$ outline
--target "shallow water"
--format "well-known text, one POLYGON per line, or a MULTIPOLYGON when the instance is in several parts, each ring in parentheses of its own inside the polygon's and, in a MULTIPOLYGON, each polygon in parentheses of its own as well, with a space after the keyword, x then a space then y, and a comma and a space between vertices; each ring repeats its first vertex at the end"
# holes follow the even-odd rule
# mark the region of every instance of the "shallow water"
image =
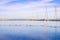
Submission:
POLYGON ((60 28, 60 22, 51 22, 53 21, 49 22, 43 21, 45 22, 41 21, 40 22, 34 21, 36 22, 32 21, 1 21, 0 24, 0 40, 60 40, 60 30, 59 32, 60 28))

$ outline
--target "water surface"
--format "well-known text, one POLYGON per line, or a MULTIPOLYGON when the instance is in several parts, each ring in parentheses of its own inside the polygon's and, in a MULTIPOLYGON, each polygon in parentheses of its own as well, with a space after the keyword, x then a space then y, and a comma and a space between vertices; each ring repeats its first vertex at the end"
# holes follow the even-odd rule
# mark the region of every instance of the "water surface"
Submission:
POLYGON ((51 22, 47 21, 49 22, 43 21, 0 21, 0 40, 60 40, 60 30, 59 32, 60 28, 60 22, 55 22, 49 21, 51 22))

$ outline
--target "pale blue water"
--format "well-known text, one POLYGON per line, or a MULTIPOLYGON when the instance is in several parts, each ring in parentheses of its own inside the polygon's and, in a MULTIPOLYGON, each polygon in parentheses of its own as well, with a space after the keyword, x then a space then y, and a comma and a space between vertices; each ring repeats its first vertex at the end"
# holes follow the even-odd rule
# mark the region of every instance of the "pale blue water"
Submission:
POLYGON ((54 22, 47 22, 49 23, 43 22, 0 22, 0 40, 60 40, 60 23, 59 25, 60 22, 56 22, 58 23, 54 22), (47 26, 47 24, 48 24, 48 25, 47 26))

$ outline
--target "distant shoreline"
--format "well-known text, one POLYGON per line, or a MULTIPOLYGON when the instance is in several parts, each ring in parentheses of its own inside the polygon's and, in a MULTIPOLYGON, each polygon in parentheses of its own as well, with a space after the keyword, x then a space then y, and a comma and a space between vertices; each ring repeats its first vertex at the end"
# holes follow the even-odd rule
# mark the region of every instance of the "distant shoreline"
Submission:
POLYGON ((60 21, 60 19, 0 19, 0 21, 60 21))

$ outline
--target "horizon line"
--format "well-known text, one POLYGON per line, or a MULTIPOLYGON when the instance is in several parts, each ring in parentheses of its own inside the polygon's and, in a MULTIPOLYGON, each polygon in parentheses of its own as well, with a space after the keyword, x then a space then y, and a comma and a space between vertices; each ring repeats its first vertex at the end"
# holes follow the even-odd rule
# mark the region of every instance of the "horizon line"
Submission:
POLYGON ((0 19, 0 21, 60 21, 60 19, 0 19))

